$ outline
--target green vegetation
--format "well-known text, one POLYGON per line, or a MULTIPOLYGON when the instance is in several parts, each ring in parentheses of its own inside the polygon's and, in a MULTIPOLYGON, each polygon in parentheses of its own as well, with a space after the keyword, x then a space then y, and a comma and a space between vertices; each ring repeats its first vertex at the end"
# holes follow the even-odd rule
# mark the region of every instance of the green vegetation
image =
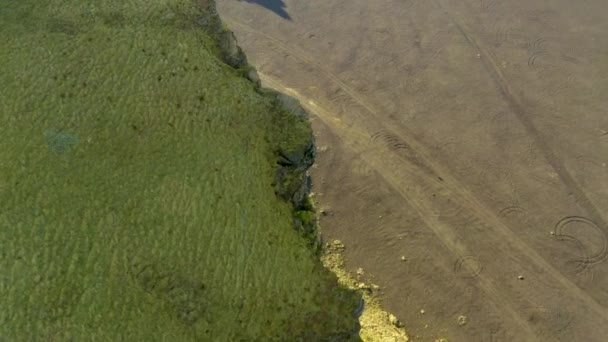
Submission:
POLYGON ((302 165, 309 164, 310 125, 277 105, 276 95, 240 76, 249 71, 247 65, 228 66, 226 60, 225 32, 212 12, 213 4, 205 0, 142 1, 27 0, 0 2, 0 85, 0 208, 0 336, 8 340, 193 341, 347 340, 359 325, 350 313, 359 304, 359 296, 336 285, 335 277, 324 269, 304 238, 294 228, 294 218, 313 223, 307 196, 301 196, 302 165), (286 185, 282 172, 292 176, 286 185))

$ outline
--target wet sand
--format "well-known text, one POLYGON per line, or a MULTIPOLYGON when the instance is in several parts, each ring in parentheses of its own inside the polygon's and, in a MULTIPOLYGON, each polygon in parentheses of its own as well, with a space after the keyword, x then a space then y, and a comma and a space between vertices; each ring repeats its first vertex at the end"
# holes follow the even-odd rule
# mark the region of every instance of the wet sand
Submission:
POLYGON ((218 0, 218 9, 266 84, 299 97, 312 113, 320 151, 313 174, 314 190, 321 205, 334 214, 321 219, 325 239, 341 239, 346 246, 347 267, 353 271, 362 266, 383 289, 386 308, 404 322, 411 338, 422 342, 445 336, 451 341, 604 341, 608 333, 608 164, 608 40, 607 1, 521 1, 515 2, 459 0, 414 1, 408 0, 294 1, 279 2, 288 18, 252 1, 218 0), (458 316, 466 316, 466 324, 459 324, 458 316))

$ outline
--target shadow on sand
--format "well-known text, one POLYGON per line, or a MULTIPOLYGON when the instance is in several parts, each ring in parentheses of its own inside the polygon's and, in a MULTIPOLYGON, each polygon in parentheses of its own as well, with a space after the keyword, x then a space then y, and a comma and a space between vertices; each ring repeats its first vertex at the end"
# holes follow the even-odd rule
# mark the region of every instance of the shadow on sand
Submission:
POLYGON ((261 6, 267 9, 272 11, 284 19, 291 20, 291 18, 287 12, 285 8, 286 6, 283 0, 238 0, 240 1, 244 1, 249 3, 253 3, 261 6))

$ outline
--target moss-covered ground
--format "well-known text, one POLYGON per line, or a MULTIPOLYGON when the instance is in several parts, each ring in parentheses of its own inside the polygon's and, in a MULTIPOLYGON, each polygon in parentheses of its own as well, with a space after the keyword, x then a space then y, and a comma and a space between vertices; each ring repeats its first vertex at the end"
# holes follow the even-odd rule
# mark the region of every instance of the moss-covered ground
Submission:
MULTIPOLYGON (((220 60, 214 37, 200 25, 205 1, 176 0, 40 1, 0 1, 0 338, 10 341, 192 341, 248 341, 345 339, 357 324, 351 313, 360 300, 352 293, 336 286, 336 278, 324 270, 304 239, 293 228, 293 207, 276 196, 273 186, 278 146, 298 143, 296 138, 310 134, 309 125, 275 108, 270 97, 257 91, 255 85, 220 60)), ((313 220, 308 213, 300 213, 302 220, 313 220)))

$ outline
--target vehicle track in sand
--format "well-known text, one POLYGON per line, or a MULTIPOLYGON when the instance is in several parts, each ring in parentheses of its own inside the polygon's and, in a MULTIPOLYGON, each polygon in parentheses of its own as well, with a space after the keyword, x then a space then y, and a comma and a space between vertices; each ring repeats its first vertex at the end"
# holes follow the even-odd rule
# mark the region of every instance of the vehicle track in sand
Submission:
MULTIPOLYGON (((509 83, 490 52, 481 45, 472 33, 463 20, 447 10, 440 0, 434 0, 442 10, 454 23, 461 33, 473 48, 478 51, 486 69, 493 78, 498 88, 505 99, 510 105, 512 111, 525 128, 528 133, 534 140, 547 161, 559 176, 562 182, 573 194, 577 202, 588 214, 603 232, 604 236, 608 236, 608 224, 600 212, 587 195, 568 171, 565 164, 556 154, 547 142, 547 140, 537 128, 522 104, 523 101, 513 92, 509 83)), ((544 38, 539 38, 530 43, 530 49, 533 51, 528 62, 528 65, 534 64, 534 58, 545 52, 542 49, 545 42, 544 38)), ((597 257, 599 262, 606 260, 608 257, 608 250, 603 250, 601 255, 597 257)))
MULTIPOLYGON (((422 189, 412 189, 405 181, 411 174, 417 167, 408 163, 391 163, 390 167, 386 167, 386 161, 391 157, 393 162, 400 160, 391 156, 387 148, 377 147, 370 150, 367 133, 343 123, 338 119, 334 118, 330 112, 322 108, 313 101, 303 96, 292 88, 285 87, 279 82, 264 74, 259 74, 264 83, 273 88, 300 99, 304 107, 327 124, 346 145, 359 152, 361 157, 377 172, 400 194, 404 201, 414 208, 418 215, 433 232, 442 243, 454 256, 456 260, 462 260, 472 254, 467 246, 459 242, 459 238, 454 230, 447 224, 441 221, 433 211, 416 199, 431 191, 429 184, 424 184, 422 189), (419 190, 413 195, 411 190, 419 190), (384 168, 379 166, 384 164, 384 168)), ((509 311, 509 317, 517 322, 518 327, 526 332, 527 337, 534 339, 535 335, 530 327, 517 312, 506 296, 502 295, 496 288, 491 280, 480 273, 476 278, 477 282, 487 296, 491 299, 493 306, 501 311, 509 311)), ((454 268, 459 271, 463 268, 461 267, 454 268)), ((468 269, 472 272, 476 271, 468 269)))
MULTIPOLYGON (((519 327, 532 340, 537 338, 532 328, 522 315, 518 306, 513 304, 513 298, 507 293, 496 288, 494 280, 489 276, 482 273, 483 264, 478 260, 468 262, 476 246, 469 247, 463 244, 451 223, 460 218, 452 217, 447 223, 440 219, 430 207, 418 199, 426 197, 436 189, 426 184, 417 189, 412 188, 410 184, 418 182, 423 182, 423 178, 411 179, 413 174, 419 174, 419 168, 415 165, 392 158, 393 162, 385 163, 390 157, 391 151, 387 148, 371 148, 366 144, 367 134, 359 129, 345 124, 311 100, 303 96, 293 89, 285 87, 271 77, 261 74, 263 82, 273 88, 300 99, 304 107, 319 118, 334 131, 341 140, 355 151, 359 151, 359 155, 395 189, 410 206, 415 209, 419 216, 448 250, 454 254, 455 264, 454 269, 455 273, 466 275, 462 278, 469 280, 474 279, 490 300, 495 308, 501 312, 508 312, 510 318, 514 320, 519 327), (412 183, 406 182, 409 177, 412 183)), ((542 283, 561 284, 559 290, 565 289, 589 305, 600 316, 605 318, 606 314, 602 308, 576 286, 549 265, 540 257, 534 258, 528 257, 518 263, 524 265, 530 262, 537 265, 553 278, 553 280, 542 279, 542 283)), ((521 258, 518 253, 523 250, 513 250, 514 246, 510 244, 506 245, 499 237, 494 241, 484 241, 496 249, 496 254, 511 254, 513 258, 521 258)), ((466 208, 455 208, 455 215, 459 215, 462 221, 462 213, 466 208)), ((482 224, 477 233, 492 227, 486 224, 482 224)), ((524 251, 524 255, 530 255, 529 251, 524 251)), ((472 214, 467 210, 467 216, 472 214)))
MULTIPOLYGON (((503 217, 518 210, 508 210, 498 213, 484 205, 448 170, 431 156, 430 152, 404 127, 382 116, 384 107, 371 104, 369 99, 361 95, 340 78, 298 48, 290 46, 282 41, 229 18, 224 18, 228 25, 238 26, 242 30, 267 40, 276 48, 292 57, 335 84, 340 92, 337 97, 344 106, 358 106, 365 112, 349 111, 356 119, 354 124, 337 117, 294 89, 288 88, 269 75, 261 74, 262 80, 270 86, 300 99, 303 105, 318 117, 377 172, 410 204, 448 250, 454 254, 454 270, 473 272, 476 280, 489 298, 512 318, 529 338, 536 335, 519 311, 520 307, 495 286, 495 281, 482 273, 483 264, 479 259, 469 262, 475 246, 468 247, 465 240, 455 228, 453 223, 464 224, 471 222, 475 231, 490 230, 489 236, 494 236, 494 241, 488 242, 501 252, 514 254, 521 264, 531 263, 537 268, 541 268, 550 279, 542 280, 555 285, 586 305, 599 317, 608 320, 608 314, 597 302, 542 257, 510 228, 503 217), (440 189, 448 189, 450 198, 457 199, 445 210, 448 220, 438 218, 427 196, 440 189)), ((561 181, 568 189, 574 188, 575 197, 592 218, 588 221, 603 223, 602 218, 583 192, 566 170, 528 118, 519 119, 552 167, 557 171, 561 181)), ((482 61, 496 82, 501 93, 509 102, 518 118, 526 115, 521 106, 517 101, 492 58, 491 54, 484 51, 456 19, 452 19, 467 41, 480 52, 482 61)), ((607 258, 605 248, 600 255, 593 256, 591 261, 584 255, 582 263, 601 262, 607 258)))
MULTIPOLYGON (((510 229, 502 223, 495 213, 481 204, 469 191, 465 186, 461 184, 446 170, 428 157, 424 147, 410 135, 406 137, 400 135, 391 128, 392 125, 381 125, 379 112, 382 110, 371 105, 360 95, 330 71, 323 67, 297 48, 290 47, 281 41, 266 34, 229 18, 224 20, 230 25, 237 25, 250 32, 264 37, 274 43, 276 47, 318 70, 336 84, 355 102, 366 110, 373 117, 359 115, 359 119, 366 123, 368 128, 379 126, 385 128, 369 135, 371 142, 378 142, 382 136, 386 146, 395 150, 406 150, 405 154, 398 155, 428 172, 427 176, 435 181, 442 175, 444 185, 454 190, 472 208, 489 222, 498 225, 504 233, 508 233, 510 229)), ((510 90, 500 70, 487 53, 481 57, 486 63, 491 64, 495 74, 499 75, 501 82, 501 90, 506 89, 509 102, 518 108, 525 127, 534 138, 535 142, 539 145, 549 163, 557 173, 564 184, 575 193, 577 199, 591 215, 594 222, 600 222, 599 226, 606 226, 602 217, 566 169, 562 161, 558 159, 540 135, 538 131, 530 121, 510 90)), ((539 259, 543 259, 522 241, 516 241, 516 244, 531 252, 530 256, 539 259)), ((602 250, 601 254, 594 257, 594 262, 604 261, 608 256, 608 250, 602 250)), ((484 52, 476 43, 472 43, 479 51, 484 52)), ((471 42, 473 38, 467 34, 466 39, 471 42)), ((415 168, 410 168, 412 172, 420 172, 415 168)), ((407 128, 399 127, 403 131, 407 131, 407 128)), ((267 74, 265 79, 270 79, 267 74)), ((381 118, 386 122, 386 118, 381 118)))

